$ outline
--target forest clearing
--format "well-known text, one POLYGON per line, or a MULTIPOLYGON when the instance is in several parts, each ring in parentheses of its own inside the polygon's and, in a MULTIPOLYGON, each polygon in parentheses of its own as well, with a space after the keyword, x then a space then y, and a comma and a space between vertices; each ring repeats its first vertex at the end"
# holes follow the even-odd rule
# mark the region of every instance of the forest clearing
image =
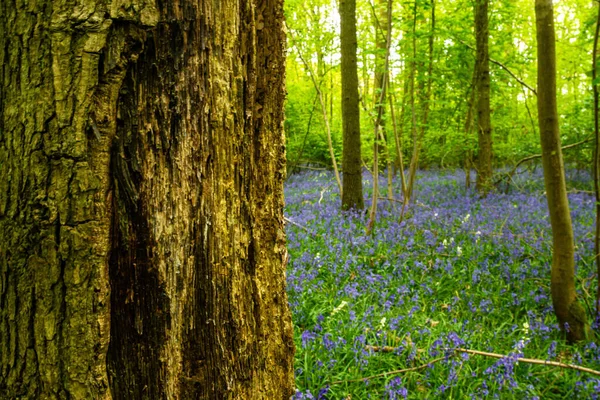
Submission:
MULTIPOLYGON (((560 367, 517 362, 522 357, 572 364, 600 371, 600 348, 594 341, 575 346, 566 345, 553 312, 550 293, 551 235, 541 169, 534 172, 521 171, 507 195, 498 191, 481 199, 473 189, 465 189, 464 171, 423 171, 416 191, 417 199, 404 222, 398 219, 401 203, 385 201, 379 203, 377 227, 369 237, 365 233, 368 215, 350 212, 342 213, 332 173, 310 171, 291 176, 286 185, 286 206, 288 245, 290 254, 288 269, 288 294, 295 326, 297 399, 509 398, 530 399, 598 398, 600 394, 600 375, 560 367), (501 354, 502 359, 456 351, 458 348, 501 354)), ((570 170, 567 178, 576 247, 578 293, 591 315, 595 301, 594 228, 594 197, 588 191, 591 184, 589 172, 570 170)), ((365 173, 365 188, 371 187, 370 175, 365 173)), ((394 192, 399 191, 399 182, 394 179, 394 192)))

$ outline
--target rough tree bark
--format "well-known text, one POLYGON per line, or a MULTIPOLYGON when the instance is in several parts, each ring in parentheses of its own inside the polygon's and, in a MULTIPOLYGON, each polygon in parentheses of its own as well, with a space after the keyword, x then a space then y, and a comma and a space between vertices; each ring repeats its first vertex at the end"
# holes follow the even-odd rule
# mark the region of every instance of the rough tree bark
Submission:
POLYGON ((340 0, 339 6, 341 29, 341 64, 342 98, 343 139, 342 182, 343 186, 342 195, 342 210, 354 209, 364 209, 364 202, 362 188, 362 170, 360 127, 360 116, 358 86, 356 16, 356 0, 340 0))
POLYGON ((41 0, 34 2, 0 1, 0 310, 0 398, 63 399, 220 399, 243 398, 288 399, 293 392, 293 347, 291 322, 285 291, 284 267, 286 256, 282 209, 285 162, 282 127, 284 90, 284 42, 282 0, 220 1, 87 0, 83 1, 41 0))
POLYGON ((488 18, 488 8, 489 0, 476 0, 475 7, 475 32, 476 40, 477 86, 477 126, 479 150, 478 151, 478 160, 476 184, 477 191, 482 194, 486 194, 492 189, 492 134, 490 110, 490 84, 489 61, 489 52, 488 41, 489 37, 488 18))
POLYGON ((538 58, 538 117, 540 130, 545 187, 553 235, 553 253, 551 275, 551 291, 554 310, 560 326, 570 343, 588 338, 589 325, 584 308, 577 300, 575 281, 574 243, 572 225, 567 195, 559 129, 556 96, 556 66, 554 21, 552 0, 536 0, 535 4, 538 58))

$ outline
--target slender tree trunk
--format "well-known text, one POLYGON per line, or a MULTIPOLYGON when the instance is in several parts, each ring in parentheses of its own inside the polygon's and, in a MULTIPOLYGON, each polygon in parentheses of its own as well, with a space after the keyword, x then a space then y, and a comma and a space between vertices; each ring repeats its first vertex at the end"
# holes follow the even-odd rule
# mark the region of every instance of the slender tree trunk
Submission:
POLYGON ((395 169, 400 171, 401 185, 402 194, 403 198, 406 197, 406 180, 404 172, 404 163, 402 153, 402 128, 404 115, 405 105, 405 96, 403 96, 403 101, 401 109, 401 113, 400 124, 398 124, 396 120, 394 108, 395 104, 394 97, 391 92, 389 97, 390 107, 390 113, 392 121, 393 131, 395 141, 396 149, 396 156, 395 169))
POLYGON ((387 61, 388 53, 387 46, 388 18, 388 0, 379 0, 376 11, 374 9, 374 24, 376 32, 376 46, 377 50, 376 57, 375 84, 376 91, 374 97, 375 105, 374 109, 376 114, 381 113, 381 123, 379 129, 379 134, 381 138, 378 144, 379 158, 385 159, 387 171, 387 196, 389 200, 393 200, 393 191, 392 182, 393 176, 391 154, 387 138, 388 134, 386 127, 386 109, 387 91, 380 91, 386 81, 389 87, 389 68, 387 68, 387 61), (378 18, 375 13, 379 14, 378 18))
POLYGON ((486 194, 492 189, 492 134, 490 110, 490 82, 488 41, 489 37, 488 18, 488 8, 489 0, 476 0, 475 7, 475 30, 477 51, 476 62, 478 64, 477 105, 478 142, 479 144, 476 186, 479 193, 486 194))
POLYGON ((403 214, 411 199, 416 176, 416 172, 420 149, 420 142, 418 136, 416 106, 416 92, 415 88, 416 72, 417 44, 416 34, 417 18, 417 3, 415 0, 413 11, 412 38, 412 59, 410 64, 409 83, 409 90, 411 114, 411 131, 413 150, 409 167, 409 173, 406 194, 403 200, 403 205, 401 219, 403 218, 403 214))
POLYGON ((182 0, 178 3, 131 0, 126 7, 117 2, 90 0, 76 2, 42 0, 26 3, 9 0, 0 2, 0 204, 0 398, 5 399, 289 399, 293 392, 293 340, 284 279, 286 252, 282 210, 285 157, 282 125, 284 92, 284 40, 282 2, 196 1, 182 0))
POLYGON ((554 309, 561 328, 566 333, 567 341, 572 342, 587 339, 589 327, 584 308, 577 301, 575 285, 575 269, 573 232, 567 196, 558 120, 556 96, 556 72, 555 35, 552 0, 536 0, 535 4, 538 54, 538 115, 540 130, 545 185, 553 236, 553 254, 551 276, 551 291, 554 309))
POLYGON ((310 132, 314 112, 318 98, 316 95, 310 110, 309 117, 305 134, 303 139, 302 144, 294 162, 287 168, 287 177, 291 176, 296 170, 296 168, 299 164, 301 162, 307 139, 310 132))
POLYGON ((470 188, 471 182, 472 155, 472 151, 469 144, 473 129, 474 112, 475 101, 477 90, 478 76, 478 63, 475 61, 473 70, 472 81, 468 95, 467 112, 464 129, 465 135, 465 157, 464 161, 465 175, 465 184, 467 189, 470 188))
MULTIPOLYGON (((333 169, 340 193, 343 191, 342 183, 340 176, 334 151, 330 126, 328 116, 326 104, 323 94, 320 87, 320 83, 315 76, 314 72, 302 54, 298 45, 294 40, 294 45, 302 62, 304 65, 310 77, 314 87, 321 107, 322 116, 325 124, 326 136, 333 169)), ((288 31, 289 35, 294 39, 292 32, 288 31)))
POLYGON ((378 144, 383 141, 382 128, 383 118, 385 107, 384 98, 385 100, 387 89, 387 78, 390 76, 387 73, 389 66, 389 53, 391 41, 392 19, 392 0, 387 0, 386 25, 386 39, 384 61, 383 70, 385 71, 380 82, 381 86, 379 92, 379 98, 376 108, 377 112, 374 124, 374 143, 373 152, 374 156, 373 167, 373 195, 369 221, 367 225, 367 234, 372 234, 376 218, 377 206, 379 195, 379 178, 378 159, 379 153, 378 148, 378 144))
POLYGON ((380 162, 384 161, 389 165, 389 159, 386 155, 387 151, 386 109, 387 91, 381 99, 381 90, 384 80, 388 79, 388 72, 386 68, 387 42, 387 8, 388 0, 379 0, 374 8, 373 13, 374 26, 376 34, 376 47, 375 62, 374 85, 374 93, 373 97, 375 114, 381 113, 381 124, 379 130, 384 140, 378 143, 378 147, 380 162))
POLYGON ((339 0, 341 27, 341 61, 342 95, 343 143, 343 159, 342 166, 343 176, 342 209, 347 210, 352 208, 357 209, 364 209, 364 203, 362 190, 360 120, 359 98, 358 91, 357 52, 356 17, 356 0, 339 0))
POLYGON ((402 157, 403 139, 405 112, 407 100, 407 96, 409 85, 409 80, 404 78, 404 82, 402 96, 402 102, 400 108, 400 115, 398 120, 395 115, 396 100, 393 91, 390 91, 389 102, 390 100, 390 113, 392 117, 392 121, 394 130, 394 138, 396 145, 396 156, 394 162, 394 176, 400 168, 404 168, 401 162, 402 157))
POLYGON ((595 31, 593 48, 592 73, 592 83, 594 102, 594 137, 595 141, 593 166, 594 188, 596 199, 596 215, 595 238, 595 260, 597 268, 597 292, 595 312, 595 320, 600 322, 600 139, 599 116, 598 70, 598 44, 600 33, 600 4, 598 4, 598 12, 595 31))
MULTIPOLYGON (((423 110, 420 129, 417 129, 415 103, 414 83, 416 71, 416 61, 412 66, 413 70, 412 74, 411 85, 412 98, 411 102, 413 123, 413 152, 409 169, 407 195, 404 202, 405 206, 412 199, 416 176, 419 163, 421 144, 427 127, 431 96, 433 64, 433 58, 435 31, 435 0, 431 0, 431 16, 430 18, 431 24, 429 40, 429 56, 427 74, 427 88, 424 87, 425 82, 423 80, 420 89, 421 96, 420 100, 423 110)), ((413 56, 416 60, 416 29, 417 9, 415 4, 413 30, 413 56)))

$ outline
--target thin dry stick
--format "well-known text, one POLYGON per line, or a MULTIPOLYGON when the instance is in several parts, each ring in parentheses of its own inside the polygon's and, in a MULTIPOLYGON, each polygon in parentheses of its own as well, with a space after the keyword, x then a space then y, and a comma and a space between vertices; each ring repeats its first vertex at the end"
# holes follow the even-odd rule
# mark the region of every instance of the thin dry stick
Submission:
MULTIPOLYGON (((510 183, 519 166, 525 162, 533 160, 543 156, 540 154, 535 154, 530 156, 525 157, 518 161, 510 172, 506 175, 507 179, 507 183, 510 183)), ((561 150, 566 150, 589 142, 595 139, 592 137, 578 142, 567 145, 561 147, 561 150)), ((501 180, 496 182, 496 184, 501 183, 502 177, 501 180)))
MULTIPOLYGON (((367 236, 372 233, 375 223, 377 208, 377 202, 379 195, 379 188, 378 149, 380 139, 380 125, 382 121, 383 111, 385 108, 383 101, 386 95, 388 79, 389 79, 389 59, 391 42, 392 22, 392 0, 388 0, 387 5, 387 25, 386 48, 383 78, 381 84, 381 90, 378 103, 377 104, 377 114, 374 125, 374 140, 373 149, 374 153, 373 164, 373 195, 372 204, 369 221, 368 220, 366 231, 367 236)), ((389 152, 388 154, 388 161, 389 159, 389 152)))
MULTIPOLYGON (((570 364, 554 361, 549 361, 537 359, 523 358, 518 358, 517 361, 525 363, 541 365, 554 366, 562 368, 577 370, 577 371, 589 373, 595 375, 600 376, 600 372, 592 369, 580 366, 574 364, 570 364)), ((486 352, 461 348, 456 348, 455 351, 465 353, 484 356, 489 357, 501 359, 507 357, 506 355, 486 352)))
MULTIPOLYGON (((600 376, 600 372, 592 369, 573 364, 569 364, 560 362, 526 358, 518 358, 517 361, 520 362, 539 365, 555 366, 557 367, 576 370, 582 372, 586 372, 595 375, 600 376)), ((453 349, 448 349, 458 352, 484 356, 501 359, 507 357, 506 355, 462 348, 457 348, 453 349)), ((394 352, 397 348, 390 346, 373 346, 367 345, 365 348, 374 352, 394 352)), ((364 380, 369 378, 360 378, 364 380)))
POLYGON ((377 198, 380 200, 384 200, 392 202, 401 203, 402 203, 402 200, 394 199, 396 198, 382 197, 381 196, 377 198))
POLYGON ((284 217, 284 221, 302 229, 312 234, 313 234, 308 228, 304 226, 293 221, 286 217, 284 217))
MULTIPOLYGON (((397 122, 395 117, 394 106, 394 94, 390 89, 390 94, 389 98, 390 104, 390 110, 394 135, 395 145, 396 143, 396 149, 398 160, 401 179, 402 196, 405 197, 406 195, 406 181, 404 171, 404 164, 402 154, 400 139, 398 132, 397 122)), ((403 97, 402 109, 404 110, 404 104, 405 100, 403 97)), ((403 123, 401 117, 401 124, 403 123)))
POLYGON ((415 367, 397 370, 391 371, 356 379, 335 381, 329 384, 330 386, 343 383, 347 383, 363 381, 376 378, 385 377, 390 375, 394 375, 408 372, 421 370, 426 368, 436 363, 445 359, 447 357, 440 357, 435 359, 434 359, 425 364, 415 367))
MULTIPOLYGON (((595 247, 595 258, 598 276, 600 277, 600 138, 599 115, 600 99, 598 90, 597 73, 597 68, 598 44, 600 33, 600 3, 598 6, 598 14, 596 24, 593 47, 592 73, 592 83, 594 103, 593 111, 594 115, 594 136, 595 142, 593 158, 594 158, 593 170, 594 180, 594 188, 596 200, 596 216, 595 237, 594 241, 595 247)), ((597 294, 595 311, 596 313, 596 321, 600 316, 600 278, 597 285, 597 294)))
POLYGON ((291 174, 300 161, 305 147, 308 135, 310 132, 311 125, 315 107, 317 102, 318 98, 319 97, 315 96, 311 110, 309 116, 309 120, 308 120, 306 132, 304 136, 302 145, 298 154, 295 161, 290 167, 288 170, 288 174, 291 174))

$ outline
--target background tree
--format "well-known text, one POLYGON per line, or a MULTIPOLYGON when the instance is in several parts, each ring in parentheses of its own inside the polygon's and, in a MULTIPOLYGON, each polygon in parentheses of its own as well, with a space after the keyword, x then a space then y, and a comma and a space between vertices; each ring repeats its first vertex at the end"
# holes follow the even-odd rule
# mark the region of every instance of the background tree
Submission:
POLYGON ((598 12, 596 20, 596 27, 594 36, 592 56, 592 81, 593 101, 594 129, 594 139, 595 143, 593 157, 593 169, 594 189, 596 201, 596 212, 594 248, 595 248, 595 261, 597 269, 597 282, 595 316, 596 321, 600 321, 600 123, 599 116, 600 98, 598 90, 598 43, 600 36, 600 3, 598 3, 598 12))
POLYGON ((589 326, 584 308, 577 301, 577 294, 575 286, 575 267, 573 233, 566 190, 564 166, 559 129, 556 96, 556 67, 554 17, 552 0, 536 0, 535 4, 537 35, 538 61, 538 115, 540 131, 545 185, 553 237, 553 251, 551 277, 551 290, 553 306, 561 328, 565 331, 568 342, 584 340, 588 337, 589 326))
MULTIPOLYGON (((379 146, 385 146, 386 141, 382 127, 384 123, 384 111, 386 107, 384 99, 386 98, 387 88, 388 84, 389 50, 391 42, 392 20, 392 0, 387 0, 387 9, 385 17, 386 25, 386 38, 383 71, 381 74, 381 81, 376 81, 380 86, 376 94, 380 98, 375 101, 375 106, 376 114, 373 122, 374 128, 373 157, 373 186, 372 201, 369 221, 367 225, 367 235, 372 233, 376 218, 379 193, 379 177, 378 166, 379 146)), ((391 175, 391 165, 389 161, 389 152, 388 155, 388 196, 390 200, 394 197, 391 194, 392 184, 391 175)))
POLYGON ((362 209, 364 205, 362 189, 362 169, 360 127, 360 117, 358 87, 356 21, 356 0, 339 0, 341 35, 340 34, 341 49, 342 110, 343 128, 343 161, 342 165, 343 175, 342 209, 362 209))
MULTIPOLYGON (((537 73, 534 20, 534 9, 528 0, 494 3, 493 18, 489 17, 489 59, 490 109, 494 110, 493 137, 493 163, 495 168, 513 167, 524 157, 540 153, 535 96, 524 84, 531 87, 537 73)), ((436 28, 429 116, 420 149, 419 168, 463 166, 466 151, 471 153, 475 162, 479 149, 477 135, 466 137, 465 130, 477 45, 473 33, 474 17, 473 0, 450 0, 436 3, 436 28)), ((589 85, 589 54, 592 48, 595 16, 594 3, 577 0, 566 0, 557 5, 557 34, 561 39, 557 44, 559 73, 557 77, 559 114, 564 116, 561 132, 565 146, 589 139, 593 124, 590 112, 593 100, 589 85)), ((291 0, 286 2, 287 22, 313 71, 325 70, 320 87, 328 109, 334 156, 341 161, 342 147, 340 29, 336 3, 331 0, 312 0, 305 2, 291 0)), ((398 135, 398 147, 395 139, 386 141, 390 151, 395 154, 402 146, 402 157, 409 163, 414 145, 411 132, 412 118, 410 103, 410 66, 414 58, 419 66, 415 79, 417 123, 419 131, 422 118, 422 109, 420 87, 427 87, 429 23, 430 1, 419 0, 416 30, 417 56, 413 58, 412 33, 415 2, 394 4, 392 42, 390 57, 389 97, 393 104, 398 135)), ((286 105, 286 128, 289 160, 293 164, 303 148, 300 166, 315 167, 332 165, 323 119, 319 112, 312 116, 310 134, 305 135, 315 96, 310 77, 294 50, 288 52, 288 101, 286 105)), ((373 9, 379 2, 357 4, 359 91, 364 99, 362 107, 370 106, 374 90, 374 78, 382 51, 377 49, 377 31, 373 23, 373 9)), ((565 153, 565 162, 584 169, 592 156, 591 143, 565 153)), ((361 148, 372 147, 372 112, 361 109, 361 148)), ((387 133, 394 131, 391 113, 389 109, 383 125, 387 133)), ((362 158, 369 168, 373 161, 372 152, 363 152, 362 158)), ((477 129, 476 107, 473 113, 473 130, 477 129)), ((499 172, 492 182, 498 182, 499 172)))
POLYGON ((419 164, 423 139, 427 130, 428 119, 431 105, 431 98, 433 71, 435 27, 435 1, 431 0, 428 5, 431 9, 430 14, 430 29, 427 35, 428 41, 428 56, 426 74, 423 71, 424 62, 418 59, 417 24, 419 17, 418 6, 418 2, 415 2, 413 12, 412 35, 412 45, 413 59, 411 63, 410 91, 411 101, 411 121, 413 148, 409 170, 408 181, 406 195, 404 199, 403 210, 413 197, 413 193, 416 180, 416 174, 419 164), (417 112, 416 101, 417 95, 421 106, 420 119, 417 112), (418 90, 414 87, 418 80, 418 90))
MULTIPOLYGON (((391 28, 392 10, 392 4, 387 0, 379 0, 373 7, 373 24, 376 34, 376 40, 374 88, 375 88, 373 97, 375 121, 381 113, 380 121, 377 130, 381 138, 375 138, 378 153, 377 157, 384 161, 387 168, 387 192, 389 201, 393 199, 393 186, 392 182, 393 176, 392 162, 388 144, 388 131, 386 128, 386 123, 387 95, 389 83, 389 63, 388 24, 391 28)), ((392 33, 389 32, 390 39, 392 33)), ((379 164, 384 164, 380 160, 379 164)))
POLYGON ((490 82, 489 59, 489 48, 488 43, 489 37, 488 8, 489 0, 476 0, 475 5, 475 31, 477 50, 476 67, 477 86, 477 127, 479 148, 478 153, 477 175, 476 186, 478 191, 485 194, 491 189, 493 169, 492 168, 492 134, 490 108, 490 82))
POLYGON ((251 398, 289 399, 293 392, 293 341, 284 276, 286 253, 282 211, 285 159, 283 142, 284 44, 282 2, 194 1, 169 2, 131 1, 127 5, 91 0, 76 3, 44 0, 33 3, 0 2, 0 220, 0 398, 142 399, 251 398))

